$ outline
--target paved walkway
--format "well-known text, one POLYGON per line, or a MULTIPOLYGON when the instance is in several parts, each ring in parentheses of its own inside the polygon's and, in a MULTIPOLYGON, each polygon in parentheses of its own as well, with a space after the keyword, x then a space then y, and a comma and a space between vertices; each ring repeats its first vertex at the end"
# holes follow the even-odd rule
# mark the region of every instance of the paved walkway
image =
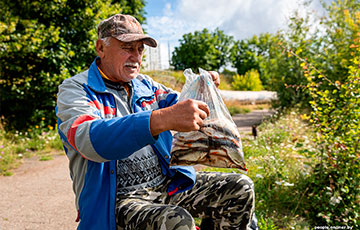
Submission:
POLYGON ((257 126, 263 122, 266 119, 272 116, 275 112, 274 110, 254 110, 249 113, 243 114, 237 114, 232 117, 234 122, 235 122, 242 137, 243 136, 249 134, 251 134, 253 125, 257 126))
POLYGON ((25 159, 24 164, 14 171, 14 176, 0 177, 0 230, 65 230, 76 229, 77 224, 75 223, 76 213, 74 206, 74 198, 71 181, 69 176, 67 156, 63 155, 54 155, 54 159, 49 161, 39 161, 37 158, 25 159))

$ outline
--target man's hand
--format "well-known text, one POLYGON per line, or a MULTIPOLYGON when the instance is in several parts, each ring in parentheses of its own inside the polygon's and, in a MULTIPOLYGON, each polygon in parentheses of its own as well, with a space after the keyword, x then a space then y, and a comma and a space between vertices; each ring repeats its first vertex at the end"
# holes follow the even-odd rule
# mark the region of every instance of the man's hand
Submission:
POLYGON ((217 88, 219 87, 220 83, 220 77, 218 72, 214 71, 208 71, 211 76, 214 83, 217 88))
POLYGON ((200 129, 203 124, 203 120, 208 116, 210 112, 207 104, 201 101, 189 99, 188 100, 180 102, 172 106, 165 108, 153 111, 150 118, 150 130, 153 136, 155 136, 166 130, 173 130, 182 132, 195 131, 200 129))

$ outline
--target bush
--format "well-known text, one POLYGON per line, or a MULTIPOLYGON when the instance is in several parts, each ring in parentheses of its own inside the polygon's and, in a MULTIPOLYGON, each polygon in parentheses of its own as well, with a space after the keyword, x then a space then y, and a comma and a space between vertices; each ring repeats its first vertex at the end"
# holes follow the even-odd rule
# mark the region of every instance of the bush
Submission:
POLYGON ((343 76, 339 76, 339 80, 333 81, 323 74, 310 63, 306 60, 299 57, 296 53, 289 51, 289 54, 294 56, 303 62, 301 65, 305 70, 305 76, 307 80, 306 90, 310 96, 310 104, 312 109, 309 120, 318 134, 315 139, 320 151, 316 156, 321 160, 311 175, 307 179, 309 184, 305 184, 303 190, 307 191, 304 205, 307 211, 305 214, 310 219, 313 224, 320 225, 348 225, 356 228, 360 226, 360 118, 360 26, 360 11, 356 13, 357 18, 353 19, 345 12, 345 21, 352 31, 357 31, 357 36, 349 47, 352 50, 344 68, 350 70, 343 76))
POLYGON ((359 37, 353 47, 352 57, 349 67, 349 73, 344 82, 337 81, 333 82, 324 76, 314 71, 309 72, 307 89, 312 97, 311 103, 312 109, 310 122, 312 123, 319 134, 316 140, 321 150, 320 156, 322 160, 310 179, 311 185, 308 196, 309 199, 308 204, 312 206, 312 210, 309 214, 315 223, 319 224, 338 225, 347 225, 355 227, 360 226, 360 128, 360 32, 359 37), (329 90, 321 90, 319 85, 326 84, 329 90))
POLYGON ((232 87, 234 90, 255 91, 259 91, 263 89, 263 87, 261 81, 259 77, 259 74, 257 70, 251 70, 247 72, 246 71, 245 75, 241 75, 235 74, 237 75, 233 76, 232 87))

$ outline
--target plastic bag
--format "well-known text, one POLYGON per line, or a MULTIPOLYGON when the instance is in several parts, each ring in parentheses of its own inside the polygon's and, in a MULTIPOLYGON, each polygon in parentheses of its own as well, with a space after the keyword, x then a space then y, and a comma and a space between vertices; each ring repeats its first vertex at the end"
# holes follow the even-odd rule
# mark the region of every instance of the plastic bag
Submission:
POLYGON ((209 73, 205 70, 199 69, 200 75, 194 74, 191 69, 187 69, 183 72, 186 78, 186 82, 180 95, 179 101, 190 99, 199 100, 205 102, 208 106, 211 114, 204 120, 204 124, 198 131, 184 132, 179 132, 174 134, 171 153, 170 165, 192 165, 201 164, 214 167, 229 168, 238 168, 247 171, 244 160, 241 140, 240 135, 235 124, 216 87, 209 73))

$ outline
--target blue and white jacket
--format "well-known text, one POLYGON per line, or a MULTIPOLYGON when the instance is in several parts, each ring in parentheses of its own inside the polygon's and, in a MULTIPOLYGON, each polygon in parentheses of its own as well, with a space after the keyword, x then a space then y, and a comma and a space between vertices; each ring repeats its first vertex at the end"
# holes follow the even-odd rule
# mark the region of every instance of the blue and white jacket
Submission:
POLYGON ((151 145, 159 159, 163 174, 172 178, 172 182, 168 188, 169 195, 181 192, 191 188, 195 182, 196 175, 193 167, 180 166, 174 167, 169 167, 172 138, 170 131, 163 132, 156 137, 151 136, 149 124, 151 111, 170 106, 176 103, 178 99, 177 93, 154 81, 149 77, 141 74, 130 82, 132 93, 130 102, 133 113, 122 117, 118 110, 117 103, 120 97, 115 97, 106 87, 97 67, 95 59, 88 70, 65 80, 59 87, 56 112, 58 119, 58 129, 66 154, 69 159, 70 176, 73 181, 73 187, 76 197, 76 207, 78 211, 80 220, 78 230, 87 229, 116 230, 115 210, 116 188, 116 160, 125 158, 147 145, 151 145))

